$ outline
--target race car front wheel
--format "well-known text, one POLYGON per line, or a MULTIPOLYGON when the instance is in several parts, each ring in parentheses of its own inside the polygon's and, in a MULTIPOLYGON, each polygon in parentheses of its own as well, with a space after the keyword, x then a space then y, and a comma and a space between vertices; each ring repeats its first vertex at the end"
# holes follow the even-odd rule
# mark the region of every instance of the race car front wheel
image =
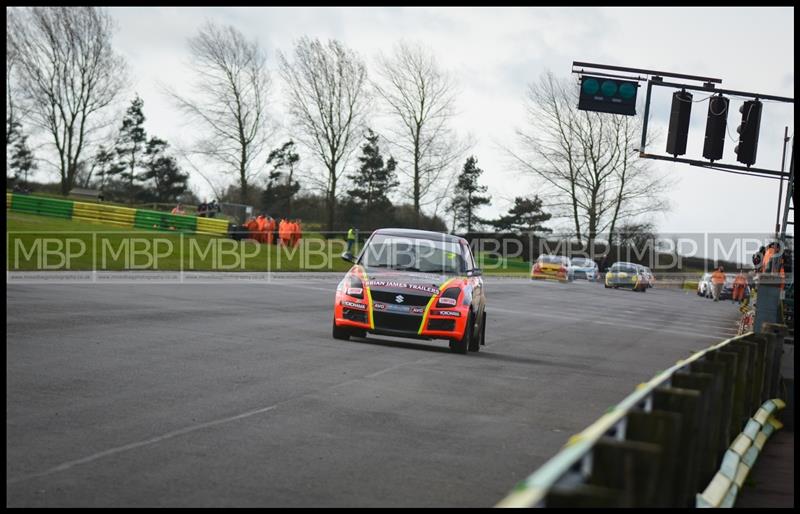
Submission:
POLYGON ((472 314, 470 312, 462 338, 457 340, 451 340, 449 347, 455 353, 462 354, 466 354, 473 344, 472 341, 474 339, 473 334, 474 328, 474 320, 472 314))
POLYGON ((478 333, 478 337, 472 337, 469 347, 469 351, 474 352, 480 352, 480 345, 485 345, 485 333, 486 315, 485 311, 482 316, 482 321, 478 333))
POLYGON ((345 327, 338 327, 334 320, 333 322, 332 335, 334 339, 343 340, 349 340, 351 334, 349 330, 345 327))

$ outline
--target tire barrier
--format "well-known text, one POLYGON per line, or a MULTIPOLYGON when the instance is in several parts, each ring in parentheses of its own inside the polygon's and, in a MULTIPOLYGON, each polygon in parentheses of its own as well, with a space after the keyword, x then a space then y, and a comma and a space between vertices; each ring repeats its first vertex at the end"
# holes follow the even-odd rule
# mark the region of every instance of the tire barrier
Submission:
MULTIPOLYGON (((744 430, 755 437, 749 415, 766 402, 780 396, 780 364, 785 327, 781 326, 761 334, 750 333, 732 338, 695 353, 637 387, 634 392, 580 433, 571 437, 558 453, 530 476, 517 484, 496 507, 695 507, 699 492, 706 490, 720 469, 735 435, 744 430)), ((719 497, 720 478, 709 500, 719 497)))
POLYGON ((744 429, 729 447, 723 458, 721 467, 703 493, 696 495, 696 508, 733 508, 736 498, 766 441, 775 431, 780 429, 784 426, 773 416, 775 412, 784 408, 785 404, 780 398, 766 401, 748 422, 744 429))
POLYGON ((170 214, 165 212, 144 210, 137 209, 135 212, 134 227, 144 229, 167 230, 172 230, 191 233, 195 233, 197 226, 197 218, 193 216, 178 215, 170 214))
POLYGON ((194 216, 176 215, 160 211, 138 209, 106 204, 81 202, 7 192, 7 209, 16 212, 84 221, 93 221, 134 228, 204 234, 224 237, 228 235, 229 223, 226 219, 200 218, 194 216))
POLYGON ((100 221, 118 226, 133 227, 136 213, 135 209, 111 205, 77 202, 74 205, 72 218, 85 221, 100 221))
POLYGON ((56 199, 44 197, 37 197, 29 195, 7 193, 7 209, 11 209, 14 212, 18 212, 67 219, 71 219, 73 211, 74 201, 56 199))
POLYGON ((221 219, 200 217, 195 219, 197 223, 196 228, 196 233, 223 236, 227 236, 229 232, 229 224, 227 220, 221 219))

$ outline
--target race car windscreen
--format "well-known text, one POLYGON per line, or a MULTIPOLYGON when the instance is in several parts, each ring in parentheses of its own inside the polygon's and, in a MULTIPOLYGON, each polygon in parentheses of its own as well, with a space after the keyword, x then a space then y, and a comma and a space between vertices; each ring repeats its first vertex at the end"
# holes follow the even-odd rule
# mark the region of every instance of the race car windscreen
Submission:
POLYGON ((573 258, 571 262, 573 266, 580 267, 593 267, 593 261, 589 259, 579 258, 573 258))
POLYGON ((372 238, 360 258, 359 263, 368 269, 389 269, 419 272, 449 274, 462 274, 466 272, 466 263, 459 244, 453 242, 438 240, 392 236, 378 234, 372 238))
POLYGON ((538 259, 539 263, 556 264, 565 264, 563 256, 551 255, 541 255, 538 259))

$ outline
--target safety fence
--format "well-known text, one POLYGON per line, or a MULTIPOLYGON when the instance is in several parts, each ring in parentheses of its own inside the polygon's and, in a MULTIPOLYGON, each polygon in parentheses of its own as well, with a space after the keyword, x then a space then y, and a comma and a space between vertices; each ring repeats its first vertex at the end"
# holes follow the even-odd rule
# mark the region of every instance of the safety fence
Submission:
POLYGON ((635 391, 585 430, 570 438, 562 450, 529 477, 517 484, 508 496, 498 503, 497 507, 668 507, 721 506, 734 497, 743 477, 738 467, 742 463, 749 468, 756 455, 742 438, 741 433, 760 448, 768 436, 778 425, 770 421, 772 414, 780 406, 780 365, 786 326, 765 323, 761 334, 750 333, 729 339, 694 354, 638 386, 635 391), (763 437, 754 432, 755 428, 761 429, 763 437), (762 423, 756 428, 752 420, 762 423))
POLYGON ((134 228, 227 236, 229 229, 229 223, 226 219, 202 218, 193 216, 179 215, 144 209, 137 209, 99 203, 90 203, 13 193, 7 192, 7 209, 17 212, 68 219, 99 222, 134 228))

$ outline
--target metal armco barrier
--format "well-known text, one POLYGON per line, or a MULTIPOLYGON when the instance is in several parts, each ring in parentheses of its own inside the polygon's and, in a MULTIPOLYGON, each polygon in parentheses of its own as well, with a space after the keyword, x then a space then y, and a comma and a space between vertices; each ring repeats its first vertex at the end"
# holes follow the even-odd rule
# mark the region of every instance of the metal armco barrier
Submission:
POLYGON ((131 208, 107 204, 79 202, 7 192, 7 209, 16 212, 87 221, 94 221, 127 227, 155 230, 165 230, 221 236, 227 236, 229 225, 227 219, 199 218, 194 216, 176 215, 165 212, 131 208))
POLYGON ((736 497, 766 441, 774 432, 784 426, 774 416, 775 412, 784 408, 785 403, 779 399, 766 401, 762 406, 748 422, 744 430, 732 443, 723 458, 721 467, 703 493, 696 496, 696 508, 712 507, 732 508, 735 502, 736 497))
MULTIPOLYGON (((751 435, 754 427, 748 424, 749 416, 765 402, 778 397, 784 326, 773 326, 762 334, 750 333, 726 340, 694 354, 638 386, 635 391, 582 432, 570 438, 562 450, 526 479, 520 482, 496 507, 695 507, 698 493, 707 489, 716 476, 733 440, 744 430, 751 435)), ((721 486, 717 485, 711 492, 717 492, 721 486)))

